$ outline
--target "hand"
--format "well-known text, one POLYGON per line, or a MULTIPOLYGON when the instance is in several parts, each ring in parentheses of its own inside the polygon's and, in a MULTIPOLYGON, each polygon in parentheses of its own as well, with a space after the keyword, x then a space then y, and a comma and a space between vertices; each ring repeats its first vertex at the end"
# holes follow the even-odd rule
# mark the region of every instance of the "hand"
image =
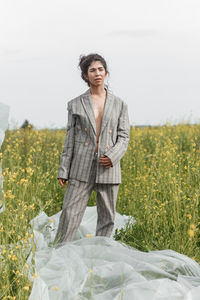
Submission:
POLYGON ((66 183, 66 179, 60 178, 59 177, 59 182, 62 187, 64 187, 64 186, 66 183))
POLYGON ((102 155, 99 160, 99 163, 107 168, 110 168, 112 166, 112 162, 111 162, 110 158, 106 157, 108 156, 102 155))

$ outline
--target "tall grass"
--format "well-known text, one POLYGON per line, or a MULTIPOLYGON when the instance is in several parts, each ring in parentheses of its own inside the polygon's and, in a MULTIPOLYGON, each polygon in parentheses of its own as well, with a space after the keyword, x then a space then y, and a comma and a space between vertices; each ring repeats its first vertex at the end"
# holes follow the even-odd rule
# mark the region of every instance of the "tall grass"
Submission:
MULTIPOLYGON (((129 223, 126 229, 116 231, 115 238, 143 251, 166 249, 171 249, 187 255, 200 262, 200 224, 199 220, 200 182, 200 124, 195 125, 181 124, 172 126, 168 124, 161 127, 147 128, 138 128, 132 127, 130 131, 130 140, 127 152, 121 161, 122 177, 122 183, 119 190, 117 206, 117 211, 122 214, 133 215, 137 221, 136 225, 129 223)), ((2 277, 0 281, 0 299, 27 299, 31 289, 31 284, 26 273, 29 267, 26 263, 26 258, 30 250, 35 251, 35 247, 32 243, 33 234, 29 221, 33 218, 42 210, 50 216, 61 210, 65 189, 61 188, 57 180, 57 173, 65 136, 65 130, 34 130, 30 128, 14 130, 7 130, 5 139, 1 149, 0 157, 3 169, 6 210, 0 214, 0 273, 2 277), (28 249, 25 253, 24 248, 28 249)), ((89 201, 88 205, 95 205, 95 192, 93 192, 89 201)), ((32 272, 32 277, 37 276, 32 272)))

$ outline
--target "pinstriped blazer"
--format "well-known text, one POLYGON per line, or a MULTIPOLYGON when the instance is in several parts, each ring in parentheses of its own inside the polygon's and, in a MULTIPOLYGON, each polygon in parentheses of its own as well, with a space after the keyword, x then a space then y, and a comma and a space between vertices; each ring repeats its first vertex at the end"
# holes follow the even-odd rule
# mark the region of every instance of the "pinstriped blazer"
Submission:
MULTIPOLYGON (((94 154, 96 141, 96 123, 90 90, 89 88, 86 92, 68 102, 67 108, 68 110, 68 119, 66 136, 64 144, 64 148, 61 156, 60 165, 57 178, 74 179, 81 181, 88 182, 90 171, 92 164, 92 159, 94 154)), ((121 183, 121 175, 120 160, 124 155, 128 147, 130 126, 127 105, 124 101, 107 90, 107 95, 104 110, 99 138, 98 149, 98 160, 102 154, 108 156, 112 163, 112 167, 106 168, 98 163, 97 166, 96 183, 102 183, 117 184, 121 183)))

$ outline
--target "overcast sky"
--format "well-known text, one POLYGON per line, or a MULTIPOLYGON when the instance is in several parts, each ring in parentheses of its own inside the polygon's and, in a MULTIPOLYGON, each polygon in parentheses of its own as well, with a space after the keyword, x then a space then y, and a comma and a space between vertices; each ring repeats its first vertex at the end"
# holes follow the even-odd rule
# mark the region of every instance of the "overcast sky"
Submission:
POLYGON ((9 127, 20 126, 26 118, 38 128, 50 127, 55 128, 66 127, 67 117, 67 102, 85 91, 89 87, 81 80, 78 64, 79 55, 94 52, 100 53, 107 61, 110 73, 109 86, 111 91, 122 98, 128 105, 131 125, 150 124, 178 123, 182 121, 200 122, 200 17, 200 0, 126 0, 122 1, 114 0, 103 0, 99 1, 85 0, 1 0, 0 5, 0 102, 10 105, 9 127))

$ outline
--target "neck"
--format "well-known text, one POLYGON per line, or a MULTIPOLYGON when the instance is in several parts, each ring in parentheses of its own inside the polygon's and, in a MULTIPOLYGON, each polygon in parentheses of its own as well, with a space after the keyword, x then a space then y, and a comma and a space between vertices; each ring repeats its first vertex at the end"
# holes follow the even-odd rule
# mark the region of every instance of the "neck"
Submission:
POLYGON ((90 85, 90 91, 91 95, 94 94, 92 95, 96 94, 94 95, 100 95, 105 94, 106 91, 104 87, 104 83, 103 85, 97 86, 90 85))

